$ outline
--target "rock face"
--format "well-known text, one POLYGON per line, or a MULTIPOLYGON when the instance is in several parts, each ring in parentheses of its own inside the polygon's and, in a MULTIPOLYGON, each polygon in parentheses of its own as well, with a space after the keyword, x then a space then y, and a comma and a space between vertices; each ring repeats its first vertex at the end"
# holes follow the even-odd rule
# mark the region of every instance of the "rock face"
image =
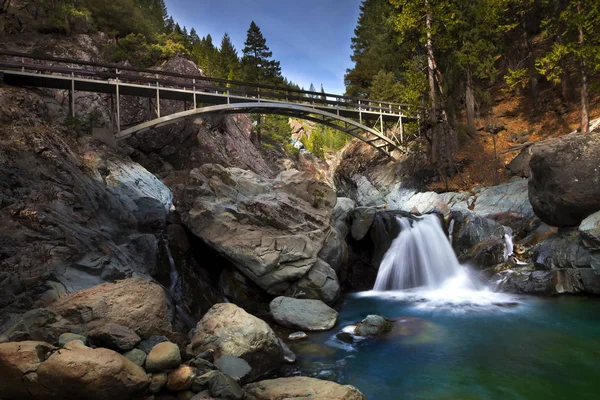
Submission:
POLYGON ((228 259, 245 275, 270 294, 283 294, 291 284, 307 274, 316 262, 328 231, 331 212, 336 200, 335 194, 330 187, 313 179, 309 175, 292 170, 283 172, 275 179, 262 178, 252 172, 234 168, 225 168, 219 165, 207 164, 190 172, 184 183, 176 186, 177 206, 181 213, 183 221, 192 232, 228 259))
POLYGON ((271 400, 294 399, 316 400, 320 399, 335 400, 366 400, 367 398, 359 391, 355 387, 347 385, 340 385, 336 383, 307 377, 293 377, 289 378, 283 378, 266 380, 244 386, 248 400, 271 400))
POLYGON ((314 331, 325 330, 331 329, 337 323, 338 313, 320 300, 316 300, 298 299, 280 296, 274 299, 270 304, 270 311, 273 318, 278 324, 291 328, 314 331))
POLYGON ((600 151, 600 135, 595 133, 570 135, 561 138, 536 145, 530 163, 532 175, 529 181, 529 197, 536 215, 547 224, 560 227, 573 226, 578 226, 582 220, 600 209, 600 168, 598 164, 598 155, 600 151))
POLYGON ((453 211, 452 216, 453 220, 452 245, 458 257, 461 262, 470 262, 475 264, 479 267, 487 267, 496 265, 504 261, 504 256, 505 246, 504 239, 505 231, 503 226, 497 222, 491 219, 482 217, 467 211, 453 211))
POLYGON ((150 381, 144 370, 114 351, 106 349, 92 349, 85 346, 80 342, 72 341, 67 344, 64 349, 57 351, 41 364, 37 370, 37 376, 39 384, 42 388, 37 398, 76 399, 82 398, 100 400, 123 398, 130 398, 142 395, 146 390, 150 381))
POLYGON ((139 278, 131 278, 113 283, 106 283, 62 298, 51 306, 50 310, 60 315, 73 325, 80 326, 86 331, 91 327, 109 323, 113 323, 127 327, 143 338, 171 332, 171 327, 165 294, 162 287, 139 278))
POLYGON ((253 368, 248 380, 252 381, 273 371, 280 367, 283 361, 283 352, 277 336, 265 322, 247 313, 236 305, 229 303, 221 303, 212 307, 197 325, 191 344, 192 350, 196 355, 208 349, 214 349, 216 360, 223 355, 229 355, 242 358, 253 368))
POLYGON ((0 121, 11 120, 0 127, 0 249, 0 315, 23 312, 33 307, 45 307, 61 295, 108 281, 126 278, 134 274, 153 275, 160 268, 157 259, 159 239, 150 228, 165 226, 164 218, 172 200, 171 191, 144 168, 90 137, 79 137, 77 129, 53 127, 47 99, 26 90, 2 87, 0 91, 0 121))

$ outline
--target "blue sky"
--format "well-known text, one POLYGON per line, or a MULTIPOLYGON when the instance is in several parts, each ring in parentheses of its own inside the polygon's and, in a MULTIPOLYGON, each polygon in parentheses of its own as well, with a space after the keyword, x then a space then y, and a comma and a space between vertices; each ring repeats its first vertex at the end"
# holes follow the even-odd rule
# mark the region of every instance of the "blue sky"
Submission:
POLYGON ((345 91, 343 80, 344 72, 353 65, 350 59, 350 50, 351 38, 358 19, 361 0, 171 0, 165 0, 169 12, 180 25, 184 25, 190 30, 193 26, 200 36, 211 35, 215 45, 219 45, 224 32, 229 34, 240 56, 250 23, 253 19, 260 28, 275 59, 281 62, 282 74, 295 83, 308 90, 312 82, 318 91, 322 83, 326 92, 341 94, 345 91))

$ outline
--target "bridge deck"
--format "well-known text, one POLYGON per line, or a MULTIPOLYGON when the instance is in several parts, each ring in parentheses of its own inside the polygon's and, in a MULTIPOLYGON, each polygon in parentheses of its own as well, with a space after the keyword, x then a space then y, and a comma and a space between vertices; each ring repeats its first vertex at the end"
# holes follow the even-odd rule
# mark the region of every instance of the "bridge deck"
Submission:
POLYGON ((316 121, 340 130, 363 141, 389 156, 393 149, 401 149, 403 123, 417 119, 404 113, 410 111, 406 105, 388 102, 354 98, 335 94, 315 92, 261 84, 211 78, 201 76, 107 64, 9 52, 0 52, 0 81, 10 85, 26 87, 37 87, 67 90, 70 94, 70 111, 74 117, 76 92, 91 92, 112 95, 116 101, 116 138, 124 138, 140 130, 175 122, 182 118, 190 118, 205 113, 257 112, 274 113, 316 121), (121 131, 119 107, 120 96, 131 96, 151 99, 157 118, 121 131), (160 116, 160 100, 181 101, 187 103, 186 111, 168 116, 160 116), (384 131, 386 122, 396 124, 401 128, 400 138, 385 136, 384 131), (377 128, 372 127, 374 121, 377 128))

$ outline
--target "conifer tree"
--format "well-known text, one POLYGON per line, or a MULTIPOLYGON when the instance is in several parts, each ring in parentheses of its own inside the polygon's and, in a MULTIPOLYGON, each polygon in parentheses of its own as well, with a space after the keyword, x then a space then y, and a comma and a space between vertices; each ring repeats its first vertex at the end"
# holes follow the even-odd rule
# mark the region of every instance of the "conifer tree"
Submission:
POLYGON ((263 36, 259 27, 252 21, 247 33, 247 37, 243 51, 242 64, 244 79, 249 82, 262 83, 275 83, 281 79, 281 73, 280 62, 271 59, 272 53, 266 45, 266 40, 263 36))
POLYGON ((239 68, 239 59, 235 48, 228 34, 225 33, 221 42, 219 53, 218 62, 218 68, 216 76, 220 78, 234 79, 235 76, 237 76, 239 68))

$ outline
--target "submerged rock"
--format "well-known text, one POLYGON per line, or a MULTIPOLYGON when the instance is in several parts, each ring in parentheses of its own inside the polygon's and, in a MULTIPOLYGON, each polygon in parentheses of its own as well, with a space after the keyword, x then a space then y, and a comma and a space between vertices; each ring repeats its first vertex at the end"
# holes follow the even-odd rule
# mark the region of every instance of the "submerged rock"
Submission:
POLYGON ((394 325, 394 321, 377 315, 369 315, 360 322, 356 324, 355 333, 360 336, 377 336, 384 335, 390 332, 394 325))
POLYGON ((339 314, 320 300, 314 300, 298 299, 280 296, 274 299, 270 304, 270 312, 275 321, 279 324, 290 328, 314 331, 332 329, 335 325, 339 314))
POLYGON ((266 380, 244 386, 248 400, 270 400, 291 399, 318 400, 322 399, 333 400, 365 400, 367 399, 359 390, 352 386, 348 385, 342 385, 332 382, 306 377, 293 377, 289 378, 283 378, 266 380))
POLYGON ((267 323, 249 314, 239 307, 230 303, 220 303, 212 307, 197 324, 191 343, 191 348, 194 353, 198 354, 209 349, 214 349, 215 360, 224 355, 230 355, 244 359, 252 367, 252 371, 248 379, 251 381, 268 374, 279 368, 283 362, 283 352, 277 336, 267 323))

